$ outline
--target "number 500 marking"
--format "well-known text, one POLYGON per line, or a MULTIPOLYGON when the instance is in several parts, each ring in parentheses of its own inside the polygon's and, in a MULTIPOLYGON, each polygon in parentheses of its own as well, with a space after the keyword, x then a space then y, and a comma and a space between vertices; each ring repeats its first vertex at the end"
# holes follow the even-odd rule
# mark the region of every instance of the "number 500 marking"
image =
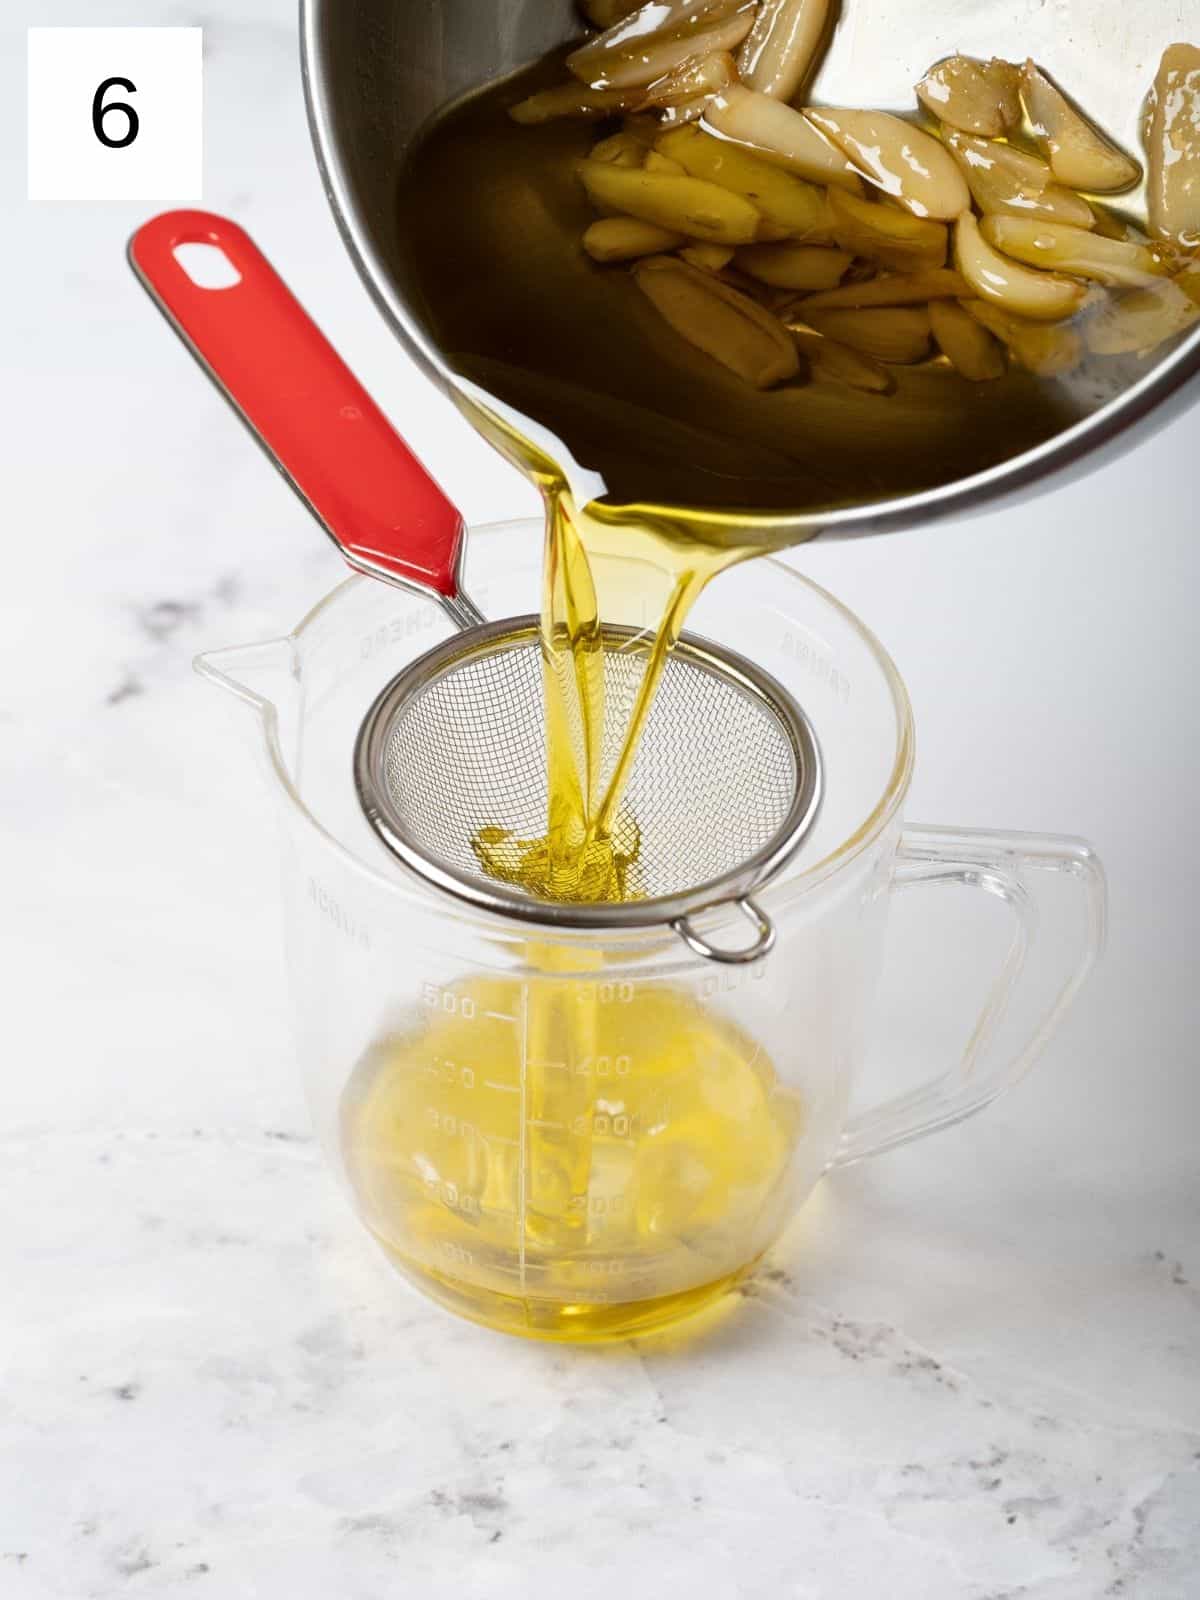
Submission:
POLYGON ((97 138, 106 148, 117 149, 127 148, 137 139, 140 129, 140 120, 135 109, 124 101, 114 101, 106 105, 103 98, 112 88, 119 88, 129 93, 137 93, 135 84, 123 77, 110 77, 103 81, 97 89, 92 106, 92 125, 97 138), (122 114, 126 120, 126 129, 120 137, 111 137, 105 128, 105 118, 117 113, 122 114))

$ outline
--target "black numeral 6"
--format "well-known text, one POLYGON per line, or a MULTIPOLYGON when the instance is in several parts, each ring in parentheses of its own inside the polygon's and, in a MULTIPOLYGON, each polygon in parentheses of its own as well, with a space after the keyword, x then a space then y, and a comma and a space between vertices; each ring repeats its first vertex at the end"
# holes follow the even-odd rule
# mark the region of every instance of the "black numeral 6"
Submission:
POLYGON ((125 77, 110 77, 103 81, 97 89, 92 106, 92 125, 97 138, 105 146, 114 150, 129 147, 138 137, 140 125, 138 114, 133 107, 122 101, 113 101, 105 106, 104 97, 112 88, 120 88, 129 93, 136 93, 136 86, 125 77), (105 129, 105 119, 116 112, 122 114, 126 120, 125 130, 120 137, 112 137, 105 129))

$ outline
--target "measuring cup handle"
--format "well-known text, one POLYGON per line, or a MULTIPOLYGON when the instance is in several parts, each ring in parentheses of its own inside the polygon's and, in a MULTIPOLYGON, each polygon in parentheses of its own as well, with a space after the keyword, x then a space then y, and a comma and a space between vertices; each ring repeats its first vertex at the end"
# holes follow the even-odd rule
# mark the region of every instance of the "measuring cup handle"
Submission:
POLYGON ((458 587, 465 529, 460 513, 418 461, 246 232, 232 221, 207 212, 188 210, 161 215, 137 230, 129 244, 129 259, 144 287, 351 564, 358 569, 435 595, 459 621, 481 620, 458 587), (205 288, 187 273, 175 251, 191 243, 215 247, 239 276, 229 287, 205 288))
POLYGON ((891 885, 896 892, 918 887, 957 885, 981 891, 1007 903, 1017 923, 1004 964, 960 1060, 954 1067, 920 1088, 867 1111, 849 1122, 831 1166, 843 1166, 961 1121, 983 1108, 1030 1069, 1103 951, 1108 898, 1104 870, 1089 845, 1076 839, 924 828, 904 832, 891 885), (1061 940, 1061 969, 1048 1006, 1044 994, 1050 940, 1045 925, 1053 909, 1068 914, 1073 924, 1069 937, 1061 940), (1062 904, 1051 906, 1056 885, 1062 904), (1030 954, 1042 959, 1027 964, 1030 954))

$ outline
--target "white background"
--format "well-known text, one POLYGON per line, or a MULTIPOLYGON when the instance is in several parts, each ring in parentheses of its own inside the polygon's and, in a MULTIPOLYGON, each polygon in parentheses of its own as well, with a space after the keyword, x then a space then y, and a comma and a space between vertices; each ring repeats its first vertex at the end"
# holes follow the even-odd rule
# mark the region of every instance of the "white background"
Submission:
MULTIPOLYGON (((406 1580, 432 1595, 658 1594, 664 1580, 715 1595, 888 1593, 890 1600, 1093 1600, 1119 1579, 1137 1600, 1180 1600, 1195 1593, 1200 1330, 1197 773, 1200 410, 1162 428, 1133 455, 1014 510, 873 541, 810 547, 794 559, 860 613, 892 651, 911 690, 920 736, 914 819, 1086 834, 1112 875, 1112 931, 1108 961, 1032 1078, 982 1119, 838 1177, 820 1192, 778 1302, 695 1356, 645 1347, 586 1357, 504 1343, 423 1307, 390 1280, 319 1174, 288 1043, 269 814, 219 708, 190 674, 193 653, 286 630, 342 574, 336 558, 169 334, 124 265, 124 244, 145 206, 33 207, 24 200, 24 27, 97 22, 96 0, 8 0, 0 20, 0 265, 5 576, 0 589, 0 971, 4 972, 0 1230, 8 1444, 0 1453, 0 1593, 17 1597, 191 1593, 193 1575, 222 1595, 389 1596, 406 1580)), ((204 13, 208 84, 206 201, 246 224, 472 520, 534 509, 529 493, 411 368, 358 285, 323 201, 304 122, 290 0, 213 0, 204 13)), ((898 1077, 945 1060, 960 1026, 927 990, 880 1055, 898 1077)), ((201 20, 175 0, 105 0, 106 23, 176 25, 201 20)))
MULTIPOLYGON (((29 197, 37 201, 171 200, 175 203, 200 201, 202 180, 202 30, 194 28, 54 28, 32 28, 28 41, 29 145, 29 197), (127 146, 109 147, 95 135, 93 109, 99 85, 116 76, 134 85, 132 92, 114 84, 101 99, 104 106, 126 104, 133 108, 140 122, 136 138, 127 146)), ((123 111, 115 109, 101 120, 107 138, 125 139, 131 123, 123 111)))

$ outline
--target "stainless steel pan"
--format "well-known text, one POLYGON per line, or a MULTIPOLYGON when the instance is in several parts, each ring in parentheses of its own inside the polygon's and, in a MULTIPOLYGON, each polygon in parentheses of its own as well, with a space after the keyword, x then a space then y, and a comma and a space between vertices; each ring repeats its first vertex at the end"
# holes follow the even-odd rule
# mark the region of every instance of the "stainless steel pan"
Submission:
MULTIPOLYGON (((574 0, 301 0, 304 74, 313 138, 330 200, 347 246, 385 318, 434 379, 452 392, 463 385, 461 363, 448 361, 426 309, 405 289, 396 198, 397 175, 412 139, 446 103, 537 58, 580 31, 574 0)), ((911 86, 931 63, 957 49, 980 55, 1036 56, 1107 129, 1137 150, 1142 99, 1166 44, 1200 34, 1197 0, 844 0, 837 28, 808 96, 815 101, 912 110, 911 86)), ((1127 358, 1107 366, 1102 382, 1056 385, 1052 404, 1030 384, 983 385, 976 415, 965 419, 960 385, 929 389, 919 437, 901 431, 894 448, 927 450, 923 484, 866 505, 843 502, 831 510, 797 506, 784 520, 794 538, 898 528, 1029 492, 1051 473, 1078 472, 1129 446, 1200 392, 1199 331, 1143 360, 1127 358), (992 437, 1020 439, 990 453, 979 443, 992 437)), ((825 418, 815 392, 809 416, 815 457, 841 463, 847 483, 857 482, 853 420, 844 403, 825 418)), ((877 399, 859 401, 872 450, 887 449, 895 431, 877 399)))

